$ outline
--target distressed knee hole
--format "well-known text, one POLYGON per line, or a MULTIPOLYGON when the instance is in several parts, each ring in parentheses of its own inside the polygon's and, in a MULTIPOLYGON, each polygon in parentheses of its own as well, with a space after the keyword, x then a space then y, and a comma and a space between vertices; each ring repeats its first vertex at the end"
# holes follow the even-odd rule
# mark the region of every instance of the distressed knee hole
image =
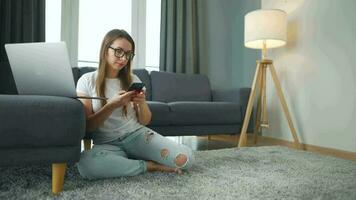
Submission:
POLYGON ((162 149, 160 152, 162 158, 167 158, 167 157, 169 154, 169 150, 167 149, 162 149))
POLYGON ((174 161, 177 167, 183 167, 186 163, 188 159, 186 155, 184 154, 179 154, 175 159, 174 161))
POLYGON ((153 136, 154 136, 154 132, 149 131, 145 133, 145 139, 146 143, 150 142, 153 136))

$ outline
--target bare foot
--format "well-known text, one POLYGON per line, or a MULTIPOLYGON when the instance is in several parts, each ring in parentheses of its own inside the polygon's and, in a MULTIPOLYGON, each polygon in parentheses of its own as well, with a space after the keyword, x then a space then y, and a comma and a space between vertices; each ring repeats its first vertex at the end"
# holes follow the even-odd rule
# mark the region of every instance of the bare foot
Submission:
POLYGON ((147 162, 147 171, 150 172, 158 171, 162 172, 166 172, 173 173, 182 174, 182 173, 181 169, 177 168, 174 168, 168 167, 164 165, 151 161, 147 161, 146 164, 147 162))

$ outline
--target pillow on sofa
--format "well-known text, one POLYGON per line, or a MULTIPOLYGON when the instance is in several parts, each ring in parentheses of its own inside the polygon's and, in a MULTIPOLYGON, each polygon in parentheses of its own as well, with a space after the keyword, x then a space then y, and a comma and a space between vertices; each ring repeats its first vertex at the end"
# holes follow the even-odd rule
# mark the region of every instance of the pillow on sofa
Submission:
POLYGON ((151 75, 152 99, 154 101, 166 102, 185 101, 211 101, 211 93, 210 84, 207 76, 194 74, 195 75, 178 73, 162 72, 152 71, 150 75, 151 75))

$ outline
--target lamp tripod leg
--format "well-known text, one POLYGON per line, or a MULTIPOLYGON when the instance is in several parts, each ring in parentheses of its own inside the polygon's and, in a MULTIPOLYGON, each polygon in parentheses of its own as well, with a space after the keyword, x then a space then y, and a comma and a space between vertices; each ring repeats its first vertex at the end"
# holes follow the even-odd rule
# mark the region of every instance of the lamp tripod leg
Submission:
POLYGON ((258 81, 259 82, 261 74, 261 65, 259 62, 256 67, 256 69, 252 85, 246 110, 244 118, 243 125, 241 130, 240 137, 238 143, 238 147, 243 147, 247 146, 247 135, 246 133, 247 129, 250 119, 253 106, 254 99, 256 94, 256 89, 258 81))
POLYGON ((295 145, 297 149, 301 149, 301 145, 298 139, 295 128, 294 127, 290 114, 286 101, 281 88, 280 82, 278 78, 274 67, 272 63, 269 68, 271 73, 272 78, 274 82, 278 96, 280 100, 283 110, 288 122, 288 124, 294 140, 294 145, 295 145))
POLYGON ((260 127, 260 129, 264 128, 268 128, 269 127, 268 116, 267 108, 266 87, 266 73, 268 65, 269 64, 264 64, 263 71, 263 81, 262 98, 262 109, 263 107, 262 113, 262 117, 260 127))
POLYGON ((257 106, 256 118, 254 129, 254 144, 257 144, 258 136, 259 131, 260 133, 261 127, 260 129, 261 121, 261 111, 263 108, 262 96, 264 85, 263 86, 264 82, 263 78, 264 76, 265 70, 263 70, 264 66, 262 64, 261 70, 262 74, 259 76, 261 76, 258 80, 258 87, 259 91, 258 95, 257 106))

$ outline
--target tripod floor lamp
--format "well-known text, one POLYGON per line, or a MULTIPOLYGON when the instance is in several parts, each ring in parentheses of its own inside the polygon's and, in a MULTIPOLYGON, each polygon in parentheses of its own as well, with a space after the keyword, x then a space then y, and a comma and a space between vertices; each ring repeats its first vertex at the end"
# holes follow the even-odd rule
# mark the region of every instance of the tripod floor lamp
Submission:
POLYGON ((271 9, 267 10, 263 9, 261 10, 257 10, 250 12, 245 15, 245 46, 249 48, 262 49, 262 59, 258 60, 249 98, 238 145, 238 147, 242 147, 247 146, 247 136, 246 132, 251 116, 255 97, 258 96, 257 104, 256 119, 254 127, 254 142, 257 143, 257 134, 264 128, 268 128, 269 126, 266 102, 266 72, 269 68, 275 87, 276 91, 282 106, 283 110, 288 122, 289 127, 293 137, 296 148, 301 148, 290 114, 283 92, 273 64, 273 61, 267 58, 267 49, 280 47, 286 44, 287 20, 286 21, 287 15, 283 10, 271 9))

